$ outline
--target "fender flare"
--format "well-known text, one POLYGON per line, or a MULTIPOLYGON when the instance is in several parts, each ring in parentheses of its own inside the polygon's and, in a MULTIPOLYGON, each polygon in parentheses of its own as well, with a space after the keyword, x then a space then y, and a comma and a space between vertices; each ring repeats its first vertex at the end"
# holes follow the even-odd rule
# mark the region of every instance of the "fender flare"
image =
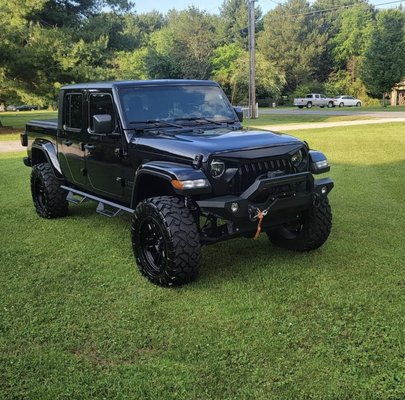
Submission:
POLYGON ((47 162, 51 165, 54 172, 57 177, 63 178, 63 176, 59 161, 57 156, 57 152, 56 147, 53 143, 42 139, 34 141, 32 145, 31 152, 31 164, 33 165, 37 164, 33 156, 34 152, 38 151, 42 152, 47 160, 47 162))
MULTIPOLYGON (((131 200, 131 208, 135 208, 137 203, 136 199, 140 189, 139 187, 141 178, 147 175, 157 177, 170 183, 174 180, 182 181, 203 179, 208 180, 206 176, 202 170, 193 168, 192 166, 172 162, 158 161, 150 161, 140 165, 135 174, 131 200)), ((211 186, 208 187, 204 188, 184 190, 173 188, 174 193, 180 195, 211 193, 211 186)))

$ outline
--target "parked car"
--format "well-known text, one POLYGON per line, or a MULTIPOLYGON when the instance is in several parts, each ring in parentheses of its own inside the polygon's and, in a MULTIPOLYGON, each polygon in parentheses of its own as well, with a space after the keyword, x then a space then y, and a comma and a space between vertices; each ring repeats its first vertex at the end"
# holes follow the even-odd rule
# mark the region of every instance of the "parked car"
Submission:
POLYGON ((363 105, 362 104, 361 100, 357 99, 352 96, 346 95, 342 95, 333 99, 334 106, 344 107, 345 106, 353 106, 360 107, 363 105))
POLYGON ((20 111, 31 111, 38 110, 39 108, 38 106, 32 105, 21 105, 23 106, 19 106, 15 107, 15 111, 19 112, 20 111))
POLYGON ((298 106, 298 108, 302 108, 304 107, 311 108, 314 106, 319 106, 323 109, 326 105, 329 108, 334 107, 334 103, 332 98, 329 98, 322 94, 312 93, 305 96, 307 97, 304 98, 294 98, 294 106, 298 106))
POLYGON ((14 111, 16 110, 16 106, 14 105, 10 105, 6 107, 6 111, 14 111))

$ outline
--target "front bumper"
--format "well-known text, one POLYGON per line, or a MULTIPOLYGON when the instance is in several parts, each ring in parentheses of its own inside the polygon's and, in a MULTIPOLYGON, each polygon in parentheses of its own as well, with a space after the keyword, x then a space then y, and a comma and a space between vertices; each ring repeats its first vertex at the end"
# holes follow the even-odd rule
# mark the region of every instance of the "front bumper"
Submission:
POLYGON ((254 233, 258 227, 255 217, 259 211, 268 210, 268 214, 263 220, 263 231, 296 218, 298 213, 315 205, 332 190, 334 183, 329 177, 315 180, 310 172, 294 174, 268 178, 258 179, 246 190, 239 196, 229 195, 196 201, 202 213, 210 214, 227 221, 223 228, 217 231, 217 235, 212 238, 206 237, 206 242, 224 240, 230 236, 239 236, 254 233))

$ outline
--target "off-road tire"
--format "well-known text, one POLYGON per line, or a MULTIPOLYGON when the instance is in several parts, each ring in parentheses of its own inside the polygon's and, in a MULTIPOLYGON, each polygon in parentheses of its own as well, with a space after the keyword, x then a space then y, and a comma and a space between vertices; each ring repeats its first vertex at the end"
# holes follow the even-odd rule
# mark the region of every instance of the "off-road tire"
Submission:
POLYGON ((41 163, 33 166, 31 176, 31 189, 32 197, 37 214, 43 218, 51 219, 66 216, 68 212, 67 192, 60 188, 61 180, 56 177, 50 164, 46 163, 41 163))
POLYGON ((310 210, 303 213, 300 220, 300 223, 295 225, 294 229, 290 226, 284 226, 272 231, 268 233, 269 238, 272 243, 278 246, 289 250, 300 251, 308 251, 316 249, 323 245, 326 241, 331 231, 332 223, 332 214, 328 199, 324 198, 317 206, 315 206, 310 210))
POLYGON ((306 105, 307 108, 312 108, 312 102, 308 102, 306 105))
POLYGON ((146 199, 137 205, 132 222, 132 245, 136 261, 141 273, 153 283, 162 286, 179 286, 190 282, 197 278, 201 255, 201 249, 198 230, 194 218, 182 199, 174 196, 160 196, 146 199), (154 254, 158 260, 163 260, 159 263, 153 258, 154 254), (149 236, 155 231, 156 235, 149 236))

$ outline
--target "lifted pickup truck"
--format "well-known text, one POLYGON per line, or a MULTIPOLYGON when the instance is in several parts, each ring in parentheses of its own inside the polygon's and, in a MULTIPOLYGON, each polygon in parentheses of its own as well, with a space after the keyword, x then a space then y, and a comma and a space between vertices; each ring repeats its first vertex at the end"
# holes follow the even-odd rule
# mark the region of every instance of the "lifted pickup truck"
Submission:
POLYGON ((304 98, 294 98, 294 102, 293 104, 294 106, 298 106, 298 108, 305 108, 303 107, 311 108, 314 106, 319 106, 323 109, 326 105, 329 109, 330 108, 334 107, 334 99, 326 97, 325 95, 321 94, 317 94, 311 93, 313 94, 309 94, 304 98))
POLYGON ((272 243, 287 249, 305 251, 319 248, 329 237, 332 216, 327 196, 333 187, 333 181, 328 178, 315 180, 313 175, 330 171, 327 159, 321 152, 310 150, 307 143, 290 136, 259 130, 249 131, 242 128, 242 112, 232 107, 218 84, 211 81, 173 80, 82 83, 61 88, 58 121, 30 121, 21 137, 22 145, 29 148, 23 164, 32 167, 31 182, 32 197, 36 211, 43 218, 65 217, 68 213, 68 204, 90 199, 98 203, 97 212, 110 217, 122 212, 132 214, 132 246, 139 269, 153 283, 164 286, 182 285, 196 278, 200 262, 201 246, 237 237, 257 238, 264 231, 272 243))

